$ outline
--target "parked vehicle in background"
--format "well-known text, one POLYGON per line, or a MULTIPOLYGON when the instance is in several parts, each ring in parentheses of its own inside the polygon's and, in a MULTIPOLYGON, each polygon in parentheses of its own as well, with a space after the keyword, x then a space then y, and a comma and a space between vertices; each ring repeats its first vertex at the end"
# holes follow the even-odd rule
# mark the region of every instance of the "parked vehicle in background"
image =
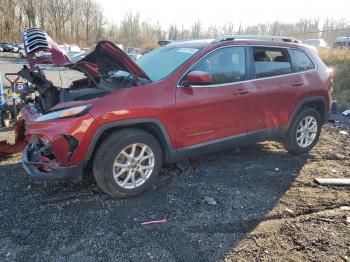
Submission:
POLYGON ((323 39, 307 39, 303 41, 303 45, 304 44, 320 48, 326 48, 328 49, 329 47, 325 40, 323 39))
MULTIPOLYGON (((264 140, 276 140, 282 142, 285 148, 293 154, 303 154, 312 149, 318 140, 322 125, 327 122, 330 107, 334 75, 311 48, 282 37, 266 37, 270 41, 247 39, 243 36, 224 36, 213 40, 201 40, 173 43, 145 54, 135 62, 110 41, 101 41, 82 59, 74 63, 58 50, 57 45, 49 40, 40 44, 55 55, 50 58, 58 66, 65 66, 85 73, 85 78, 75 81, 67 88, 57 88, 35 66, 36 62, 27 51, 30 68, 23 68, 20 73, 30 81, 39 96, 22 109, 27 144, 22 157, 22 164, 27 173, 34 177, 44 179, 81 179, 84 168, 91 165, 98 185, 104 192, 115 197, 125 197, 139 194, 154 184, 163 163, 173 163, 196 155, 264 140)), ((33 39, 46 33, 32 28, 28 35, 33 39)), ((34 47, 31 52, 40 51, 40 47, 34 47)))
POLYGON ((131 54, 129 54, 131 53, 127 54, 133 61, 137 61, 142 55, 133 53, 131 54))
POLYGON ((333 45, 334 48, 350 48, 350 37, 337 37, 334 42, 333 45))
POLYGON ((13 44, 7 43, 6 45, 9 51, 7 52, 11 52, 16 53, 19 51, 19 47, 15 44, 13 44))
MULTIPOLYGON (((36 53, 35 52, 35 57, 38 59, 44 59, 52 56, 52 53, 49 51, 40 51, 36 53)), ((51 63, 52 62, 48 62, 46 63, 51 63)), ((47 62, 43 62, 45 63, 47 62)))
POLYGON ((13 45, 6 43, 1 43, 0 46, 2 48, 3 52, 13 52, 14 49, 13 45))
POLYGON ((75 45, 59 45, 59 48, 65 52, 67 54, 71 52, 78 53, 76 52, 81 52, 81 48, 79 46, 75 45))
POLYGON ((25 58, 27 56, 25 50, 26 49, 20 49, 19 52, 20 57, 25 58))
POLYGON ((59 48, 64 51, 67 55, 67 56, 73 60, 75 60, 80 59, 84 57, 86 52, 82 50, 81 49, 79 46, 75 45, 59 45, 59 48))
POLYGON ((12 44, 13 48, 12 52, 17 53, 19 53, 20 50, 23 49, 24 45, 23 47, 23 44, 19 44, 15 43, 16 44, 12 44))
POLYGON ((169 40, 159 40, 158 43, 159 46, 162 47, 169 44, 173 43, 175 41, 169 40))

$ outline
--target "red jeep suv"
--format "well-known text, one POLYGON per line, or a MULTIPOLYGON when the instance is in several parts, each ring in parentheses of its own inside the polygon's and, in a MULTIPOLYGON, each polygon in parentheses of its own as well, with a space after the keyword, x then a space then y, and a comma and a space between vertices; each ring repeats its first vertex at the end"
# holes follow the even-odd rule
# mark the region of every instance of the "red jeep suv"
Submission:
POLYGON ((327 121, 331 99, 333 76, 314 50, 288 39, 273 37, 269 40, 256 40, 235 36, 227 36, 212 40, 200 40, 173 43, 145 54, 135 62, 110 41, 101 41, 83 58, 74 62, 56 48, 55 44, 43 31, 32 29, 24 34, 26 50, 31 68, 25 67, 18 73, 32 83, 32 95, 22 110, 27 145, 23 153, 23 167, 30 176, 45 179, 58 179, 62 178, 81 179, 84 168, 91 165, 96 182, 104 192, 115 197, 125 197, 139 194, 155 183, 162 164, 175 162, 193 156, 256 141, 275 140, 282 142, 288 151, 295 154, 302 154, 313 148, 319 137, 321 126, 327 121), (59 88, 53 85, 35 65, 43 59, 51 59, 55 64, 82 72, 86 77, 73 82, 68 88, 59 88), (51 58, 35 58, 34 53, 38 51, 51 51, 51 58))

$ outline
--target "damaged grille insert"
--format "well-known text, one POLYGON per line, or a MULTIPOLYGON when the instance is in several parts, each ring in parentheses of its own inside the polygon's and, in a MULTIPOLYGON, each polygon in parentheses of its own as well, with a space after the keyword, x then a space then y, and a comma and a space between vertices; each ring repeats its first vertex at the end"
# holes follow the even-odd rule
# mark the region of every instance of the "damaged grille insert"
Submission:
POLYGON ((25 48, 27 53, 30 53, 41 48, 50 48, 49 38, 47 34, 44 32, 38 29, 29 29, 24 32, 23 37, 25 48))

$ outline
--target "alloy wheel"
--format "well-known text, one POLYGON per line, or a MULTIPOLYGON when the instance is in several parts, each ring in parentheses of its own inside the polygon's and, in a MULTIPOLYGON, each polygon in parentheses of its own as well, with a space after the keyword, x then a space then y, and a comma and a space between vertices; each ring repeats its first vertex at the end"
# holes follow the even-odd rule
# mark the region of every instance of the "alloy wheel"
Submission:
POLYGON ((315 117, 309 115, 305 117, 299 122, 296 133, 296 139, 297 143, 299 146, 304 148, 310 146, 314 141, 316 137, 318 129, 318 125, 317 121, 315 117))
POLYGON ((113 165, 113 177, 116 183, 121 187, 125 189, 134 189, 144 184, 151 175, 153 171, 155 164, 155 159, 154 154, 152 150, 148 145, 141 143, 134 143, 123 148, 116 158, 113 165))

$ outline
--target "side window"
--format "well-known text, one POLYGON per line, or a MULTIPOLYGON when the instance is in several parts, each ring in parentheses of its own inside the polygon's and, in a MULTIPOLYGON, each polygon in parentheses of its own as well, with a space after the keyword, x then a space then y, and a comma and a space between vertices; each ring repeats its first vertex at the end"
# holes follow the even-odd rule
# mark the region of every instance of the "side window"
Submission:
POLYGON ((245 51, 244 47, 227 47, 215 51, 211 53, 202 59, 191 71, 203 71, 211 74, 213 80, 212 85, 220 84, 231 83, 245 80, 245 51))
POLYGON ((306 55, 303 51, 295 49, 290 49, 289 51, 290 53, 294 72, 298 72, 310 70, 315 68, 315 66, 311 59, 306 55))
POLYGON ((253 50, 255 68, 256 78, 261 78, 281 75, 288 74, 292 72, 291 64, 289 58, 288 53, 286 49, 275 48, 259 47, 254 47, 253 50))

